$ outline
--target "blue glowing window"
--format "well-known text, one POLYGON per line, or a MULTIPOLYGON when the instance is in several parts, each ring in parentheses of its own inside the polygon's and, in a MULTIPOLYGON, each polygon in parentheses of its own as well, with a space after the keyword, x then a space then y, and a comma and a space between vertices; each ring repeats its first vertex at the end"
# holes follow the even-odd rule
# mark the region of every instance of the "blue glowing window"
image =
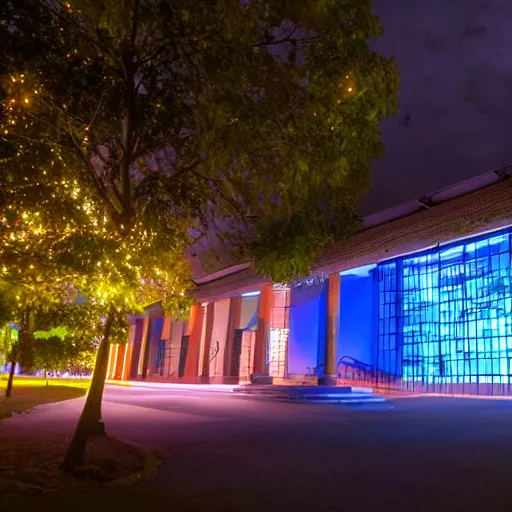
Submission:
POLYGON ((383 372, 401 376, 403 380, 424 383, 447 382, 509 384, 512 373, 512 302, 510 234, 508 232, 476 239, 379 265, 379 310, 377 366, 383 372))

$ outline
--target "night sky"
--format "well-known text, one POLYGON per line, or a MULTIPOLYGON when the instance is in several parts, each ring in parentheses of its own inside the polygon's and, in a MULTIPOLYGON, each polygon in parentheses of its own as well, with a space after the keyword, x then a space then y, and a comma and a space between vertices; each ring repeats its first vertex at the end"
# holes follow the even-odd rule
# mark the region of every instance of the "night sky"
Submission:
POLYGON ((383 54, 395 56, 401 73, 400 106, 398 116, 383 122, 383 139, 386 149, 386 156, 374 165, 374 186, 363 203, 363 213, 376 211, 486 172, 512 161, 512 0, 374 0, 374 10, 381 18, 386 32, 377 45, 383 54))

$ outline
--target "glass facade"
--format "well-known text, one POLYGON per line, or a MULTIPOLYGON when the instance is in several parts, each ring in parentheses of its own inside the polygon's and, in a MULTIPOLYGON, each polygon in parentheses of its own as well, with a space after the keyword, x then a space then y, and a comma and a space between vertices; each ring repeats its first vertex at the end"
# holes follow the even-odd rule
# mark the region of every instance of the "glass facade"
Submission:
POLYGON ((499 392, 500 386, 507 389, 512 375, 512 297, 511 274, 511 236, 509 230, 457 243, 381 264, 378 269, 379 301, 378 336, 376 358, 377 369, 390 378, 400 377, 403 383, 422 384, 469 385, 472 393, 484 384, 493 392, 499 392))

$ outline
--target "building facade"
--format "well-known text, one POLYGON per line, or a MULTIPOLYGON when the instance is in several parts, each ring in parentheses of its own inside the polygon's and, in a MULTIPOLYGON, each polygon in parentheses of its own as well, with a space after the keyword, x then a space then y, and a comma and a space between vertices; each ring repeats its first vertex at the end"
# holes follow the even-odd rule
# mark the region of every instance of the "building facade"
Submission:
POLYGON ((365 219, 364 229, 351 238, 333 247, 319 257, 309 278, 292 287, 277 285, 259 277, 249 265, 238 265, 204 277, 196 290, 196 302, 187 321, 179 321, 163 316, 157 307, 131 320, 128 343, 111 348, 109 378, 116 379, 200 383, 234 383, 260 382, 313 384, 320 383, 358 384, 391 390, 506 395, 511 392, 512 352, 512 182, 505 173, 491 173, 365 219))

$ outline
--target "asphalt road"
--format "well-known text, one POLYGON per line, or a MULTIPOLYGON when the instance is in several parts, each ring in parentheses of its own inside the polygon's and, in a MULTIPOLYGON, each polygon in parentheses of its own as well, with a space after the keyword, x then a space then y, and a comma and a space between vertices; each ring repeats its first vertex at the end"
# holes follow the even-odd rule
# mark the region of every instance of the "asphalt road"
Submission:
MULTIPOLYGON (((109 387, 105 394, 104 414, 108 430, 112 435, 143 444, 156 452, 163 462, 159 472, 151 478, 133 487, 116 490, 19 497, 9 497, 9 510, 96 512, 130 510, 167 511, 285 511, 289 510, 398 511, 508 511, 512 509, 511 463, 512 459, 512 401, 441 398, 399 399, 387 408, 351 409, 336 405, 311 405, 279 403, 209 393, 173 392, 149 389, 130 389, 109 387)), ((6 503, 0 498, 0 511, 6 503)))

